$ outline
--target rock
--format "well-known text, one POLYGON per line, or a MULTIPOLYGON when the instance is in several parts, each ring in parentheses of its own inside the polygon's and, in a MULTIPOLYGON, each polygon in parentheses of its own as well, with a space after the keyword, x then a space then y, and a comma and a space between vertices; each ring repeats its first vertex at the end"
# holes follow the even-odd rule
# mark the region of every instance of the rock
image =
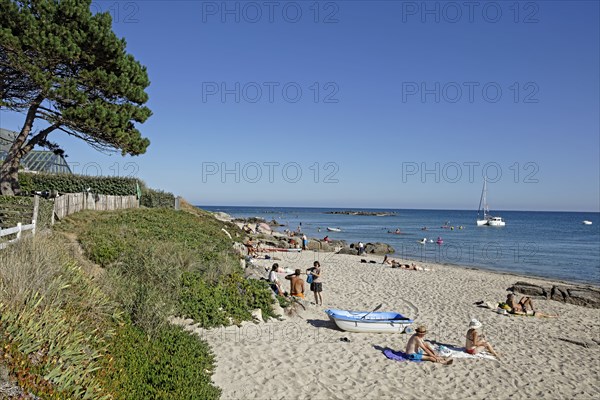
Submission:
POLYGON ((555 285, 549 289, 536 285, 520 281, 507 289, 527 296, 549 299, 575 305, 593 308, 600 308, 600 290, 590 287, 577 286, 555 285))
POLYGON ((358 250, 353 248, 348 247, 344 247, 338 251, 337 254, 345 254, 354 255, 358 255, 358 250))
POLYGON ((219 220, 223 222, 229 222, 233 221, 233 218, 228 214, 224 212, 214 212, 213 214, 217 220, 219 220))
POLYGON ((531 284, 526 282, 518 281, 510 288, 508 290, 520 293, 524 295, 529 296, 549 298, 549 291, 542 287, 537 285, 531 284))
POLYGON ((593 308, 600 308, 600 291, 595 289, 589 288, 571 288, 567 289, 569 297, 566 302, 577 305, 593 308))
POLYGON ((550 299, 557 301, 566 302, 567 297, 569 296, 566 288, 559 286, 553 286, 550 293, 550 299))
POLYGON ((380 255, 384 255, 388 254, 395 253, 395 249, 393 247, 386 243, 377 242, 375 243, 367 243, 365 246, 365 253, 370 254, 380 255))
POLYGON ((244 256, 245 255, 247 251, 245 246, 242 243, 238 242, 234 242, 233 244, 233 248, 236 253, 242 256, 244 256))
POLYGON ((309 250, 320 251, 324 251, 328 252, 333 251, 332 247, 329 243, 317 240, 310 240, 308 244, 308 248, 309 250))
POLYGON ((253 318, 254 319, 260 322, 263 322, 262 310, 260 308, 252 311, 251 314, 253 318))

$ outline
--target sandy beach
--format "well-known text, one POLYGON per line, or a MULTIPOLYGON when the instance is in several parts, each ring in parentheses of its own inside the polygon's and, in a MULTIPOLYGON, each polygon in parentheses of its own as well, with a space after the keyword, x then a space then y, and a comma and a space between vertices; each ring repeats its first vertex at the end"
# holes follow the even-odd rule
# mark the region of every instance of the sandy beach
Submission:
MULTIPOLYGON (((550 281, 435 264, 420 264, 432 271, 413 271, 394 269, 382 265, 380 256, 357 256, 305 251, 299 254, 279 253, 279 264, 285 268, 309 268, 314 260, 319 260, 323 267, 324 307, 309 304, 301 316, 256 324, 248 322, 239 327, 230 327, 196 332, 208 341, 216 356, 217 365, 213 380, 223 391, 222 399, 465 399, 506 399, 510 398, 553 399, 593 399, 600 395, 600 311, 549 300, 535 300, 538 311, 561 315, 557 319, 502 315, 473 304, 478 301, 500 302, 506 298, 506 289, 518 280, 547 285, 550 281), (426 340, 462 347, 470 319, 477 318, 483 323, 483 333, 501 355, 501 361, 458 358, 449 366, 425 362, 399 362, 386 359, 382 349, 404 350, 410 335, 350 333, 338 330, 323 311, 328 308, 371 310, 382 302, 382 311, 397 311, 414 319, 416 325, 425 324, 428 329, 426 340), (560 339, 597 340, 588 348, 560 339), (376 260, 378 264, 360 263, 361 258, 376 260), (347 337, 349 342, 339 340, 347 337)), ((270 267, 274 260, 255 260, 259 266, 270 267)), ((312 293, 307 290, 307 300, 314 301, 312 293)), ((289 283, 285 280, 284 286, 288 291, 289 283)))

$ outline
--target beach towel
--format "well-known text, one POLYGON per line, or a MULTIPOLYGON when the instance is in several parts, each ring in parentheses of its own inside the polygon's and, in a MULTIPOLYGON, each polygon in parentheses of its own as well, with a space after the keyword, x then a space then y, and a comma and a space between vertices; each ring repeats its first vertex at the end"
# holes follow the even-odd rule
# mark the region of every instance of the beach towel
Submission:
POLYGON ((459 347, 444 345, 430 344, 433 350, 439 355, 443 357, 458 358, 484 359, 497 360, 494 356, 486 352, 480 352, 476 354, 471 354, 467 353, 465 347, 459 347))
MULTIPOLYGON (((395 351, 391 349, 387 348, 383 350, 383 354, 389 359, 396 361, 412 361, 409 359, 407 354, 401 351, 395 351)), ((419 360, 415 360, 415 362, 419 362, 419 360)))

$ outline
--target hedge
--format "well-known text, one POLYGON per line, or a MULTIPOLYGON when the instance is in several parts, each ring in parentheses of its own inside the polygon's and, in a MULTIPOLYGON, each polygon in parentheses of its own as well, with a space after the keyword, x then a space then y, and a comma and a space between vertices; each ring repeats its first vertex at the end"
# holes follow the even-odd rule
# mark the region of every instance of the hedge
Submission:
MULTIPOLYGON (((134 178, 118 177, 98 177, 81 175, 63 174, 35 173, 27 173, 21 172, 19 175, 19 183, 22 191, 29 194, 35 191, 56 191, 62 193, 78 193, 86 191, 89 187, 91 193, 99 194, 123 196, 133 195, 137 194, 138 180, 134 178)), ((144 186, 140 181, 140 188, 144 186)))

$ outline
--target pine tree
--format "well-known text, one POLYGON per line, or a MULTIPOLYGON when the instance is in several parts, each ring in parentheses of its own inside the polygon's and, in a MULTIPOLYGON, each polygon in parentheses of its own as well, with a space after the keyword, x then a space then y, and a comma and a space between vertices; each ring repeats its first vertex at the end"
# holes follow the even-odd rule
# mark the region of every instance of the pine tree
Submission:
POLYGON ((151 110, 144 105, 149 99, 145 90, 150 84, 146 69, 126 51, 126 40, 118 38, 112 30, 110 13, 91 14, 90 8, 91 0, 34 0, 24 1, 0 0, 0 107, 23 113, 25 117, 22 127, 0 170, 0 193, 4 195, 19 194, 18 171, 21 158, 37 145, 55 150, 60 147, 47 139, 51 132, 60 131, 83 140, 96 149, 134 155, 144 154, 150 140, 143 138, 135 125, 145 122, 151 115, 151 110))

